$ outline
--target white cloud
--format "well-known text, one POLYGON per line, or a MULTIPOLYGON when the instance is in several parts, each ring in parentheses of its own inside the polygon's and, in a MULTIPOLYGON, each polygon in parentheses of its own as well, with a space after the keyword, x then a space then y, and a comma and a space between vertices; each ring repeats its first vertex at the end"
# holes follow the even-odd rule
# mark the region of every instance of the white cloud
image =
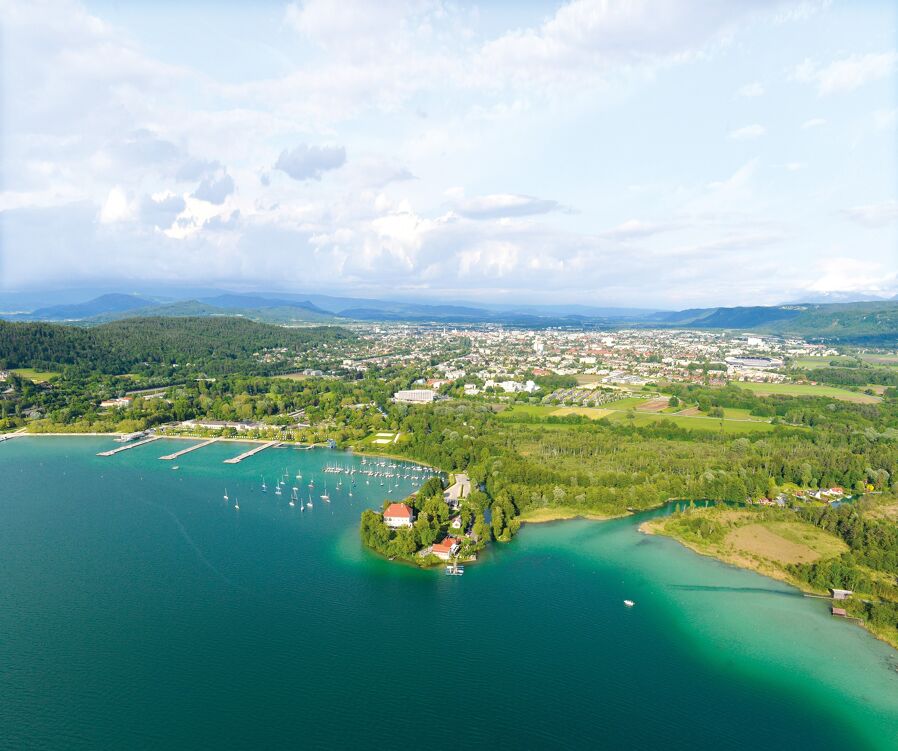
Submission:
POLYGON ((842 212, 850 219, 866 227, 880 227, 892 224, 898 221, 898 200, 887 200, 879 203, 857 206, 846 209, 842 212))
POLYGON ((806 288, 810 291, 819 292, 866 292, 889 291, 894 289, 898 275, 893 269, 885 269, 879 262, 843 256, 822 259, 817 265, 819 277, 806 288))
POLYGON ((756 139, 766 134, 766 128, 759 124, 754 124, 742 127, 741 127, 730 132, 727 136, 732 140, 751 140, 756 139))
POLYGON ((890 51, 881 53, 858 54, 820 66, 811 60, 806 59, 794 69, 793 76, 797 81, 815 85, 819 96, 854 90, 870 82, 887 77, 893 72, 898 61, 898 52, 890 51))
POLYGON ((101 209, 99 217, 101 223, 110 224, 129 220, 133 218, 134 214, 134 210, 124 190, 119 187, 114 187, 110 191, 101 209))
POLYGON ((521 217, 547 213, 559 210, 560 206, 557 201, 516 194, 492 194, 465 199, 460 197, 454 204, 454 210, 462 216, 473 219, 490 219, 510 217, 521 217))
POLYGON ((759 82, 752 82, 741 87, 738 92, 738 95, 742 97, 752 98, 764 95, 765 89, 763 85, 759 82))
POLYGON ((322 147, 300 144, 292 149, 282 151, 273 168, 282 171, 295 180, 320 180, 324 172, 342 167, 346 160, 346 152, 343 146, 326 146, 322 147))
POLYGON ((819 118, 812 118, 807 120, 802 123, 801 128, 806 130, 809 129, 820 127, 826 124, 826 120, 818 117, 819 118))
POLYGON ((802 162, 789 162, 784 165, 786 170, 790 172, 796 172, 805 169, 807 166, 807 164, 802 162))

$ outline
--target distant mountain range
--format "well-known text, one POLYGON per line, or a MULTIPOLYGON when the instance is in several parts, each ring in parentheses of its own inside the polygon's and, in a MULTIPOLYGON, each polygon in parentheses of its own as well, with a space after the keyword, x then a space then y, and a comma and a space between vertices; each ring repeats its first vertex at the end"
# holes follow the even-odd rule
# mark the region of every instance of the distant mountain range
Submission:
POLYGON ((83 302, 41 307, 29 312, 0 316, 10 320, 74 322, 89 324, 134 317, 235 316, 271 323, 338 323, 352 321, 399 321, 455 324, 492 323, 528 327, 573 326, 618 328, 624 326, 645 327, 751 330, 760 333, 791 334, 834 341, 888 345, 898 341, 898 301, 807 303, 772 306, 720 307, 665 311, 647 309, 598 307, 579 305, 511 305, 493 304, 474 306, 439 303, 431 304, 310 294, 296 295, 281 293, 250 294, 216 291, 212 295, 177 300, 134 294, 104 294, 83 302))

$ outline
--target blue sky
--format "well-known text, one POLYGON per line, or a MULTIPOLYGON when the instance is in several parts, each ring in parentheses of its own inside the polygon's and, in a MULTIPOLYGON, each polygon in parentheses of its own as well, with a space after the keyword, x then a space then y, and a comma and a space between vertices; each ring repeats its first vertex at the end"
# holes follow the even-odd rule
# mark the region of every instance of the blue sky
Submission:
POLYGON ((324 2, 268 3, 0 2, 3 20, 2 180, 0 194, 0 291, 107 283, 128 290, 145 282, 444 299, 673 307, 774 303, 842 293, 889 296, 898 293, 898 168, 896 140, 898 11, 892 2, 693 2, 581 0, 565 3, 324 2))

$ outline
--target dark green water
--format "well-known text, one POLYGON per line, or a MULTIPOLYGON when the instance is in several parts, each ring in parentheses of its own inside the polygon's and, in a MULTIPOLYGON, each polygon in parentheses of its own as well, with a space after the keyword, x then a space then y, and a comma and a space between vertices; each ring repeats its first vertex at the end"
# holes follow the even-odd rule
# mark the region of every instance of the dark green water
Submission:
POLYGON ((530 526, 459 578, 399 566, 368 555, 357 542, 358 515, 365 504, 380 506, 382 487, 357 485, 351 499, 328 478, 332 504, 319 502, 323 464, 358 462, 353 456, 326 451, 268 450, 236 466, 221 463, 243 446, 216 444, 180 458, 178 471, 156 458, 186 444, 164 440, 105 459, 94 456, 113 442, 87 438, 20 438, 0 445, 0 745, 7 748, 414 748, 435 744, 472 748, 893 749, 898 747, 898 655, 851 624, 830 618, 825 602, 801 597, 788 587, 693 554, 668 539, 643 537, 634 519, 530 526), (301 513, 281 497, 258 492, 260 473, 271 480, 286 467, 316 481, 314 509, 301 513), (235 512, 221 497, 225 486, 242 508, 235 512))

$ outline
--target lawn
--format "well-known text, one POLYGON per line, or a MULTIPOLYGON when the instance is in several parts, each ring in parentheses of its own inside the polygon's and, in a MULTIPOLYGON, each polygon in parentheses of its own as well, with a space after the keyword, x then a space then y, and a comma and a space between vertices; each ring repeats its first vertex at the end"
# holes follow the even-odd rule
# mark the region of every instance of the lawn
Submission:
POLYGON ((10 371, 24 378, 30 380, 33 382, 38 383, 44 382, 58 375, 58 372, 48 371, 43 372, 28 368, 17 368, 10 371))
POLYGON ((880 401, 878 397, 831 386, 809 384, 732 382, 731 385, 750 390, 760 395, 812 396, 833 398, 845 401, 859 403, 876 403, 880 401))

